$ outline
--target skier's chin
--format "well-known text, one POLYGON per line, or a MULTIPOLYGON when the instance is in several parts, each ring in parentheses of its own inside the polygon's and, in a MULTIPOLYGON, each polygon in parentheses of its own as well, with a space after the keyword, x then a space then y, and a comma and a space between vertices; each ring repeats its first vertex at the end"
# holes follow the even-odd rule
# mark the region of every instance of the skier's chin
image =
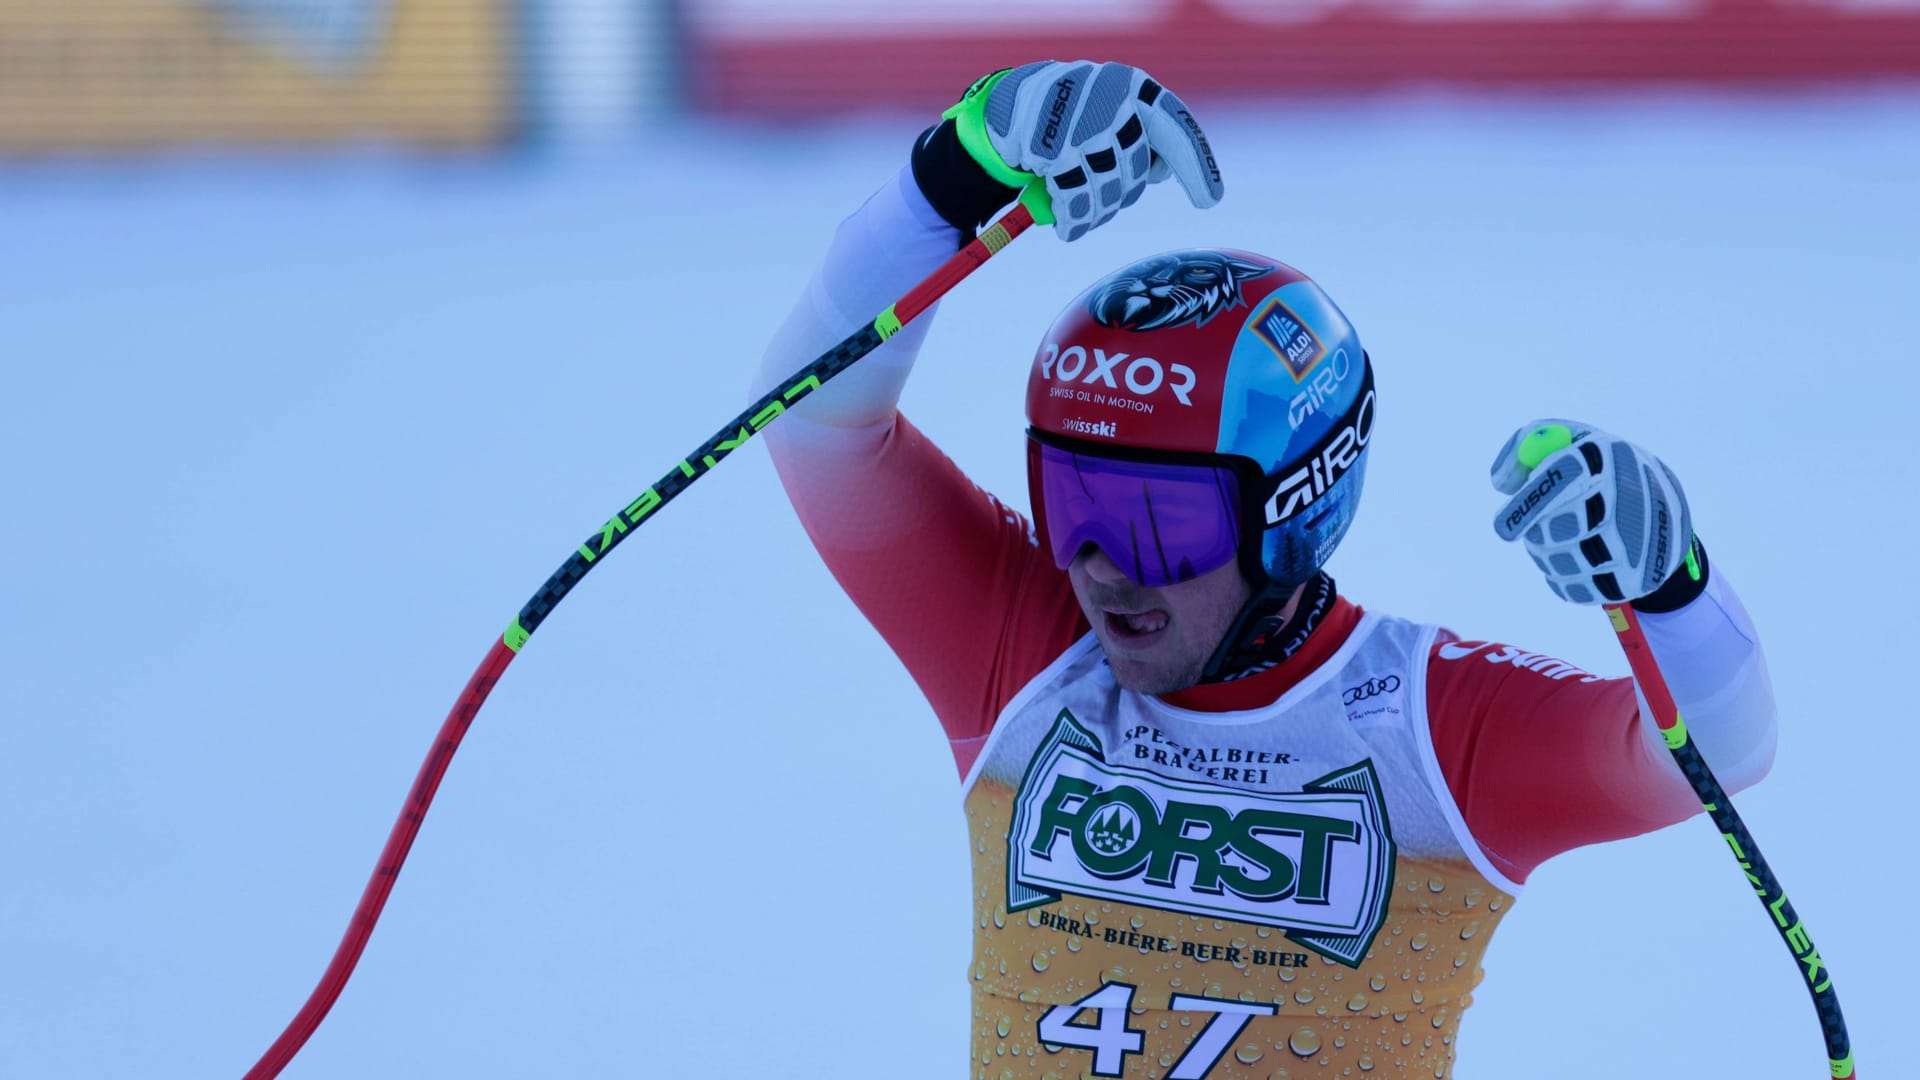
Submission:
POLYGON ((1140 694, 1159 695, 1184 690, 1198 683, 1204 668, 1205 657, 1191 657, 1183 655, 1176 642, 1169 641, 1149 650, 1135 650, 1109 643, 1104 635, 1099 635, 1114 679, 1123 688, 1140 694))

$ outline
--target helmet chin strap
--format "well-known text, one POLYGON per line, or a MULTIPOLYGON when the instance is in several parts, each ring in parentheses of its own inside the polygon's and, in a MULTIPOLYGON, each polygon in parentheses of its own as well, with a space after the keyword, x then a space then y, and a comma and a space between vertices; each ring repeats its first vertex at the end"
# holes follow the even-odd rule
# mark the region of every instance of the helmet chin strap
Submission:
POLYGON ((1322 571, 1298 587, 1300 601, 1288 617, 1282 615, 1297 590, 1269 582, 1257 591, 1241 609, 1202 672, 1201 683, 1225 682, 1255 674, 1277 665, 1299 650, 1332 606, 1337 594, 1333 579, 1322 571))

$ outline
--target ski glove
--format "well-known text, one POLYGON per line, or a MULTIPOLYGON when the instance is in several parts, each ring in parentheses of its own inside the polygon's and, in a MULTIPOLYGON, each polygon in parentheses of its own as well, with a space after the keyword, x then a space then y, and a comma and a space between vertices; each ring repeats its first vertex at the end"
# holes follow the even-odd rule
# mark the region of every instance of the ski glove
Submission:
POLYGON ((1682 606, 1705 589, 1704 553, 1694 540, 1687 502, 1677 478, 1663 463, 1642 448, 1582 423, 1550 419, 1523 426, 1509 438, 1492 463, 1491 476, 1495 488, 1511 497, 1494 519, 1495 532, 1504 540, 1520 539, 1556 595, 1579 604, 1634 601, 1641 611, 1670 611, 1682 606))
POLYGON ((996 72, 976 82, 943 116, 943 122, 923 134, 913 154, 914 178, 940 215, 969 235, 1017 195, 1039 224, 1053 224, 1059 237, 1074 241, 1137 200, 1148 184, 1176 177, 1197 209, 1214 206, 1225 192, 1207 138, 1182 101, 1138 68, 1116 63, 1042 61, 996 72))

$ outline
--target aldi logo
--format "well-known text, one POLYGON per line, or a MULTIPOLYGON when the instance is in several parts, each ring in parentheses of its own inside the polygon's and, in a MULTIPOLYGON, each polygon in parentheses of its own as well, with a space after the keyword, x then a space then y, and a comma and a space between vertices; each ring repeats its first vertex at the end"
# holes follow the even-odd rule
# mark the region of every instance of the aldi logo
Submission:
POLYGON ((1008 853, 1008 911, 1018 911, 1052 902, 1066 892, 1174 911, 1223 917, 1284 929, 1291 940, 1350 966, 1357 966, 1380 928, 1391 890, 1395 851, 1374 769, 1368 760, 1316 780, 1297 793, 1257 794, 1172 778, 1104 761, 1098 741, 1064 710, 1031 762, 1016 799, 1008 853))
POLYGON ((1275 295, 1267 300, 1251 321, 1252 329, 1282 357, 1296 381, 1301 380, 1326 353, 1325 347, 1311 329, 1275 295))

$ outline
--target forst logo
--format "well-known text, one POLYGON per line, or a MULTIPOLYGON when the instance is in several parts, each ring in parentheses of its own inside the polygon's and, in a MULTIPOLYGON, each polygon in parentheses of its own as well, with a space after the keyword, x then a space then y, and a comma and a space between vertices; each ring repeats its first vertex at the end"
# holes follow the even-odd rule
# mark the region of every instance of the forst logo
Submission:
POLYGON ((1218 895, 1224 891, 1249 900, 1296 899, 1303 903, 1327 904, 1334 843, 1358 841, 1356 822, 1295 812, 1250 808, 1233 815, 1213 804, 1168 800, 1163 812, 1141 788, 1120 783, 1107 788, 1070 776, 1058 776, 1041 803, 1036 833, 1028 853, 1054 859, 1054 849, 1064 839, 1081 865, 1099 877, 1111 879, 1139 876, 1148 884, 1173 888, 1183 861, 1191 865, 1191 890, 1218 895), (1291 857, 1260 839, 1285 834, 1300 838, 1299 857, 1291 857))
POLYGON ((1110 352, 1098 347, 1089 350, 1081 345, 1070 345, 1063 349, 1056 343, 1050 342, 1043 346, 1039 361, 1041 377, 1064 383, 1092 386, 1102 385, 1115 391, 1123 391, 1147 399, 1165 388, 1183 406, 1192 406, 1191 393, 1197 384, 1197 375, 1190 366, 1175 362, 1169 364, 1148 356, 1135 357, 1123 352, 1110 352))
POLYGON ((1081 831, 1088 846, 1101 854, 1112 856, 1119 855, 1136 846, 1142 818, 1129 804, 1119 802, 1105 808, 1104 813, 1089 817, 1081 831))
POLYGON ((1284 929, 1292 941, 1352 967, 1364 955, 1385 915, 1396 852, 1370 761, 1330 773, 1296 791, 1266 793, 1214 785, 1104 761, 1096 738, 1064 711, 1030 763, 1021 785, 1008 838, 1008 911, 1017 911, 1052 903, 1065 893, 1100 897, 1152 908, 1229 918, 1284 929))

